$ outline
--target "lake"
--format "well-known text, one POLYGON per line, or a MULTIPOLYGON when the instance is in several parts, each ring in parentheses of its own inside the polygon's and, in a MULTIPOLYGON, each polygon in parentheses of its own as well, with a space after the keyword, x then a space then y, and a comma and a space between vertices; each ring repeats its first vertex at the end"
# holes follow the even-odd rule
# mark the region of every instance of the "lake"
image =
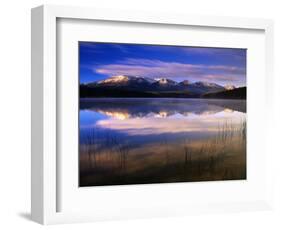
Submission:
POLYGON ((196 99, 152 98, 97 98, 93 99, 80 99, 79 164, 79 186, 90 186, 159 183, 246 179, 246 100, 240 100, 196 99))

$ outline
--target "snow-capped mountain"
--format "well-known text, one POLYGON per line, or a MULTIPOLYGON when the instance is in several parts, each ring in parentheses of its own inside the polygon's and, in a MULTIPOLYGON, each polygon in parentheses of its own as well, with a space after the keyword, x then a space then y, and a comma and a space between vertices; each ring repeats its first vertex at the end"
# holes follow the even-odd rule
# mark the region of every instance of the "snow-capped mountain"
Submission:
POLYGON ((176 90, 177 88, 178 83, 172 80, 165 78, 156 78, 154 83, 151 84, 152 89, 155 90, 161 90, 159 91, 168 90, 176 90))
POLYGON ((142 93, 147 95, 152 93, 156 95, 161 95, 166 92, 168 93, 181 94, 198 97, 207 93, 211 93, 233 89, 234 86, 226 86, 224 87, 215 83, 209 82, 200 81, 192 83, 187 80, 185 80, 179 83, 170 79, 162 77, 160 78, 153 78, 155 79, 140 76, 120 75, 116 75, 118 76, 113 76, 101 81, 85 84, 82 86, 87 89, 87 93, 93 89, 95 89, 96 93, 105 90, 110 90, 111 94, 115 94, 114 90, 118 90, 118 95, 125 91, 134 94, 136 91, 138 94, 142 93))
POLYGON ((224 87, 219 85, 215 83, 214 83, 199 81, 200 82, 195 82, 188 85, 187 86, 185 89, 188 90, 194 94, 200 95, 202 94, 214 92, 223 91, 224 89, 224 87))
POLYGON ((98 83, 96 84, 115 84, 120 83, 118 84, 128 82, 130 78, 137 78, 135 77, 131 76, 133 77, 123 75, 119 75, 117 76, 113 76, 104 80, 96 82, 98 83))
POLYGON ((143 84, 141 83, 150 84, 156 81, 153 80, 153 79, 136 76, 122 75, 116 75, 118 76, 113 76, 104 80, 100 81, 97 82, 98 85, 128 85, 132 83, 143 84))

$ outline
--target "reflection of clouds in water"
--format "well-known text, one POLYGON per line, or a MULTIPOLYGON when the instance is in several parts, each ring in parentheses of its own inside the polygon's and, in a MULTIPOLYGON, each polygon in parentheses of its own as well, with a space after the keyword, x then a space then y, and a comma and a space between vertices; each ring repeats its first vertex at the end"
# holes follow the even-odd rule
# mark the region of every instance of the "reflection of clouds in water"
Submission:
POLYGON ((127 112, 121 112, 107 111, 103 111, 99 110, 97 111, 110 117, 111 117, 121 120, 125 120, 129 118, 130 118, 130 114, 127 112))
POLYGON ((82 100, 80 106, 80 129, 98 128, 110 131, 113 131, 129 135, 145 135, 169 133, 173 134, 184 133, 191 133, 199 132, 210 133, 218 130, 219 126, 226 122, 232 125, 240 125, 245 118, 246 102, 242 100, 230 100, 174 99, 111 99, 90 99, 82 100))
POLYGON ((85 99, 80 101, 80 110, 84 111, 85 110, 102 113, 108 116, 114 116, 123 118, 132 117, 146 117, 150 116, 163 117, 167 117, 179 113, 184 115, 188 115, 189 113, 202 114, 210 114, 219 112, 224 110, 227 111, 235 111, 246 112, 246 100, 222 100, 210 99, 212 100, 204 99, 178 99, 156 98, 158 99, 151 98, 147 99, 141 98, 124 98, 120 99, 114 98, 101 98, 99 99, 85 99))
POLYGON ((158 112, 160 113, 153 115, 157 118, 164 118, 168 117, 169 114, 167 113, 169 112, 163 111, 158 112))
MULTIPOLYGON (((112 111, 100 110, 100 109, 96 111, 111 118, 112 118, 120 120, 125 120, 131 118, 152 118, 150 117, 159 118, 177 117, 180 116, 191 116, 195 114, 196 113, 192 112, 170 111, 166 111, 162 110, 158 112, 153 112, 134 114, 130 114, 130 112, 128 111, 112 111)), ((208 111, 203 111, 200 113, 198 113, 195 115, 199 116, 206 115, 210 115, 215 114, 221 112, 221 110, 210 110, 208 111)), ((224 109, 223 111, 229 113, 234 111, 230 109, 224 109)))
POLYGON ((129 135, 146 135, 155 134, 170 133, 193 132, 215 132, 219 130, 219 125, 225 122, 230 122, 233 126, 241 124, 241 120, 245 117, 244 113, 236 112, 229 113, 229 112, 222 111, 214 114, 204 114, 198 115, 190 113, 189 116, 185 116, 178 114, 172 117, 167 117, 164 119, 158 117, 138 118, 129 118, 124 121, 119 119, 113 118, 99 120, 96 124, 97 127, 105 129, 109 129, 125 133, 129 135))

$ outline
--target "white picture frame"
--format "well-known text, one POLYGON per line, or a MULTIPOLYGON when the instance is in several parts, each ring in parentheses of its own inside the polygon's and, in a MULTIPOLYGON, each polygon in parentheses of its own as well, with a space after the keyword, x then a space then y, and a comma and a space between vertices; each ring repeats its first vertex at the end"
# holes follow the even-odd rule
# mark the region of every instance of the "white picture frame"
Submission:
MULTIPOLYGON (((32 198, 31 211, 33 220, 42 224, 50 224, 115 219, 178 215, 212 212, 218 212, 268 209, 272 207, 272 181, 270 163, 272 156, 270 149, 270 135, 272 127, 271 120, 274 99, 272 87, 274 83, 273 68, 273 21, 264 19, 257 19, 222 17, 178 15, 142 12, 120 11, 73 7, 45 5, 32 9, 32 174, 32 198), (264 175, 263 184, 264 190, 259 199, 253 200, 244 199, 242 194, 233 201, 224 200, 212 202, 188 204, 184 203, 179 205, 172 202, 161 206, 156 204, 152 207, 130 207, 135 204, 128 204, 122 211, 110 212, 103 210, 99 213, 96 209, 86 208, 82 212, 83 206, 79 207, 79 211, 65 211, 58 208, 59 199, 63 198, 59 192, 61 182, 58 176, 60 159, 57 155, 58 147, 57 139, 58 125, 58 105, 57 101, 60 88, 57 81, 58 68, 57 51, 58 28, 57 23, 61 19, 102 21, 108 23, 116 21, 130 23, 143 23, 158 26, 190 26, 204 28, 219 28, 228 30, 235 29, 263 31, 264 36, 264 74, 261 74, 261 82, 265 83, 263 92, 260 96, 264 98, 266 110, 263 122, 266 142, 261 144, 264 150, 263 157, 266 163, 261 165, 264 175)), ((125 194, 126 186, 119 190, 115 187, 110 187, 111 194, 125 194)), ((175 189, 180 189, 185 185, 168 186, 171 195, 175 189)), ((164 184, 153 189, 157 191, 168 185, 164 184)), ((204 184, 202 189, 206 189, 211 184, 204 184)), ((76 206, 73 200, 73 204, 69 203, 68 206, 76 206)), ((145 190, 149 189, 150 185, 146 185, 145 190)), ((108 191, 100 190, 99 194, 108 191)), ((253 88, 251 93, 255 93, 253 88)))

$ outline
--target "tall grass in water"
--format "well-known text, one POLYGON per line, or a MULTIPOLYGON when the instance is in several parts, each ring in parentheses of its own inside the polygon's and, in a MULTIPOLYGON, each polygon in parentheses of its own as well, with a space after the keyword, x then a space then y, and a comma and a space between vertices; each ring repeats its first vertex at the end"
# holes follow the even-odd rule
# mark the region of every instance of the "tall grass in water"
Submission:
POLYGON ((184 170, 185 174, 189 174, 191 173, 192 163, 192 150, 190 146, 189 147, 189 142, 186 138, 186 140, 184 140, 184 147, 183 145, 184 153, 184 170))
POLYGON ((169 146, 168 141, 166 136, 165 136, 162 142, 163 147, 164 145, 165 159, 165 164, 168 165, 169 165, 170 161, 169 148, 169 146))
POLYGON ((126 172, 127 166, 127 158, 130 150, 130 146, 125 144, 120 144, 117 146, 117 150, 119 155, 119 168, 122 172, 126 172))
POLYGON ((224 121, 224 123, 220 124, 218 124, 218 128, 216 136, 216 139, 217 143, 225 143, 223 142, 231 141, 235 134, 237 133, 237 129, 233 123, 230 122, 232 121, 224 121))
POLYGON ((84 151, 87 153, 89 165, 90 169, 96 168, 97 164, 97 151, 96 134, 95 129, 91 129, 88 133, 85 139, 84 151))
POLYGON ((113 172, 111 173, 116 173, 116 171, 122 172, 126 172, 127 164, 127 160, 131 147, 128 143, 124 143, 120 140, 114 135, 107 132, 103 133, 104 142, 104 146, 98 145, 97 138, 97 132, 99 131, 94 128, 88 131, 85 137, 84 149, 82 150, 87 154, 90 167, 90 169, 104 168, 105 166, 103 160, 98 161, 98 154, 105 154, 107 161, 112 163, 115 162, 116 167, 111 166, 111 170, 107 169, 107 170, 113 172))
POLYGON ((241 168, 237 169, 229 164, 231 158, 235 151, 242 151, 242 155, 246 150, 246 122, 244 119, 239 125, 235 125, 231 122, 227 121, 223 123, 218 125, 217 131, 213 137, 209 138, 199 145, 195 145, 191 142, 187 140, 183 141, 184 172, 184 177, 188 180, 198 180, 203 179, 203 180, 226 179, 244 178, 246 169, 241 170, 241 168), (233 150, 237 148, 240 150, 233 150))
POLYGON ((108 153, 111 160, 114 160, 114 155, 117 155, 117 169, 121 172, 126 172, 127 166, 127 160, 131 147, 128 143, 124 143, 115 136, 113 135, 107 135, 106 142, 110 147, 108 153))
POLYGON ((242 140, 246 141, 247 129, 246 120, 244 120, 242 121, 241 130, 242 136, 242 140))

